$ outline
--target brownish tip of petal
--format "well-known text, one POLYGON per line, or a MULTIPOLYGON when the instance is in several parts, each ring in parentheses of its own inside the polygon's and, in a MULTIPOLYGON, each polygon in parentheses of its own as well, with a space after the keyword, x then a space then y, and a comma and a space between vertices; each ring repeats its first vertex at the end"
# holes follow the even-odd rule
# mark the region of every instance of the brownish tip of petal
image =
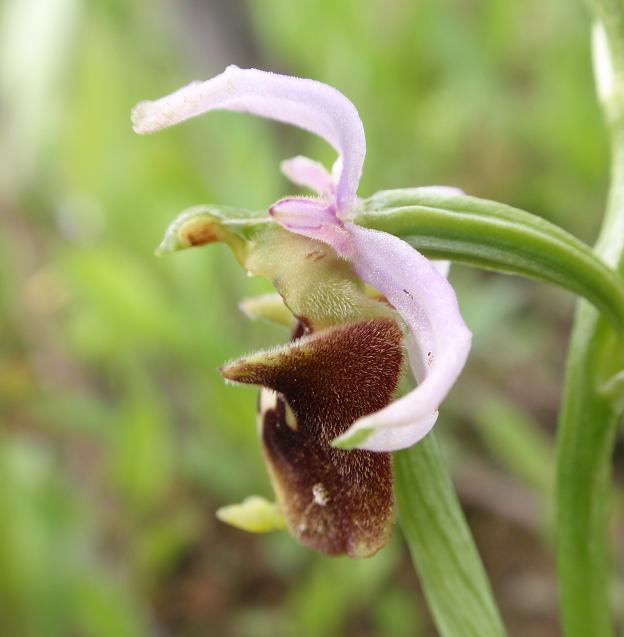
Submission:
POLYGON ((277 354, 269 351, 256 353, 227 363, 220 368, 220 372, 226 380, 237 383, 248 384, 253 384, 270 386, 267 381, 275 372, 276 366, 284 363, 283 353, 278 350, 277 354))

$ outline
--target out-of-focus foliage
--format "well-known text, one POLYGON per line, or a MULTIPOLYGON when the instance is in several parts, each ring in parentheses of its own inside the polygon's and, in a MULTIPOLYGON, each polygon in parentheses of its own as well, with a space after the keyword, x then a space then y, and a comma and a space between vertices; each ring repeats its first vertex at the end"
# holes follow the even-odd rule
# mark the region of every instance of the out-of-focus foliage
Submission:
MULTIPOLYGON (((159 260, 152 255, 169 220, 181 209, 206 201, 260 208, 293 189, 278 175, 279 160, 301 152, 332 162, 331 151, 306 134, 235 114, 214 114, 146 139, 132 135, 128 111, 138 100, 160 96, 193 79, 210 77, 231 63, 314 77, 334 85, 355 101, 365 123, 369 148, 361 194, 382 188, 448 183, 543 215, 588 241, 597 229, 607 175, 605 140, 592 92, 586 21, 580 2, 428 0, 252 0, 244 2, 77 0, 6 0, 0 9, 0 336, 0 634, 9 637, 143 637, 148 635, 266 637, 354 635, 414 636, 430 630, 403 547, 397 541, 370 561, 358 563, 317 557, 299 548, 284 534, 256 538, 224 527, 212 517, 218 507, 256 492, 271 498, 256 439, 254 390, 224 386, 217 370, 224 360, 286 337, 279 330, 247 322, 236 309, 240 298, 269 290, 266 282, 247 279, 220 245, 159 260)), ((489 495, 500 471, 512 475, 512 487, 539 499, 549 492, 548 438, 533 429, 552 426, 561 383, 561 364, 571 304, 569 297, 544 286, 459 270, 453 276, 467 321, 475 334, 474 355, 440 422, 466 504, 482 514, 475 524, 509 513, 489 495)), ((527 634, 537 613, 551 627, 554 606, 540 607, 483 543, 487 567, 492 565, 495 590, 516 634, 527 634)), ((513 510, 512 521, 532 527, 531 511, 513 510)), ((547 600, 552 586, 539 556, 536 560, 547 600)))

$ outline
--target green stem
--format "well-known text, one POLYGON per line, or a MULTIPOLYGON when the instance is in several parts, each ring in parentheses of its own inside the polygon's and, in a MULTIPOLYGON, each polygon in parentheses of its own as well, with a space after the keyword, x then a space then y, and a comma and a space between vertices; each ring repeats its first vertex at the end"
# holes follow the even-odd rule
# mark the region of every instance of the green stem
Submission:
MULTIPOLYGON (((601 388, 611 375, 624 368, 624 345, 621 334, 616 335, 601 315, 585 301, 579 301, 568 358, 563 402, 558 432, 557 481, 557 552, 564 634, 568 637, 610 637, 614 634, 609 601, 609 506, 611 486, 611 460, 619 416, 618 402, 601 392, 601 388)), ((609 96, 603 96, 605 112, 610 125, 612 150, 612 171, 608 207, 596 251, 607 263, 621 272, 624 264, 624 134, 623 123, 624 103, 615 91, 609 96)), ((614 0, 595 0, 591 5, 604 24, 611 52, 624 52, 624 3, 614 0)), ((624 87, 623 58, 614 59, 613 80, 620 90, 624 87)))
POLYGON ((434 434, 430 434, 421 442, 412 448, 396 453, 394 457, 395 487, 401 526, 405 536, 429 606, 441 637, 503 637, 505 631, 497 610, 485 572, 455 493, 443 459, 442 460, 434 434))
POLYGON ((558 433, 557 480, 557 554, 564 633, 569 637, 610 637, 613 633, 611 625, 609 601, 609 571, 608 518, 610 483, 610 467, 617 417, 606 400, 598 394, 596 379, 605 343, 606 323, 591 306, 581 300, 576 316, 567 367, 566 383, 558 433))

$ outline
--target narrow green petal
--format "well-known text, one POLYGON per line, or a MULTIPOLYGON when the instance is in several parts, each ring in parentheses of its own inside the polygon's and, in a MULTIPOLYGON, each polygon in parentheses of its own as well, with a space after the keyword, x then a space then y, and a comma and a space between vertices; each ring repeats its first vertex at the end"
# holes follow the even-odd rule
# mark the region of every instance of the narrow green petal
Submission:
POLYGON ((248 317, 252 319, 262 319, 288 328, 292 330, 295 326, 296 322, 294 317, 279 294, 275 293, 271 293, 251 298, 245 299, 239 303, 239 307, 244 313, 248 317))

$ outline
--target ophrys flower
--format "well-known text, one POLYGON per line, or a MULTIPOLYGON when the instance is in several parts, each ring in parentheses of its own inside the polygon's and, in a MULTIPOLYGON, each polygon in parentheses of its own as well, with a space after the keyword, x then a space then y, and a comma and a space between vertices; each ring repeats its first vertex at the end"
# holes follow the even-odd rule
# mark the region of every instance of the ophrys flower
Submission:
POLYGON ((223 368, 225 376, 235 381, 256 383, 278 393, 263 396, 261 415, 265 453, 281 507, 293 533, 303 541, 329 553, 371 554, 385 541, 391 513, 390 466, 386 452, 410 446, 422 438, 436 422, 438 407, 459 375, 469 351, 471 336, 460 314, 453 289, 435 265, 403 241, 387 233, 362 228, 353 221, 361 201, 356 197, 365 154, 364 129, 355 107, 343 94, 321 82, 231 66, 222 74, 205 82, 195 82, 157 101, 140 103, 133 112, 133 126, 138 133, 152 132, 211 110, 243 111, 297 126, 323 137, 339 153, 331 173, 320 164, 301 156, 282 163, 282 170, 294 183, 314 190, 318 197, 287 197, 271 205, 270 217, 288 231, 281 230, 262 213, 235 220, 215 208, 196 211, 179 220, 167 237, 178 245, 192 245, 226 239, 249 272, 269 276, 298 322, 294 341, 280 350, 252 355, 223 368), (402 340, 417 387, 391 403, 403 361, 402 340), (372 526, 363 523, 376 511, 372 526), (360 449, 347 452, 335 447, 360 449))

